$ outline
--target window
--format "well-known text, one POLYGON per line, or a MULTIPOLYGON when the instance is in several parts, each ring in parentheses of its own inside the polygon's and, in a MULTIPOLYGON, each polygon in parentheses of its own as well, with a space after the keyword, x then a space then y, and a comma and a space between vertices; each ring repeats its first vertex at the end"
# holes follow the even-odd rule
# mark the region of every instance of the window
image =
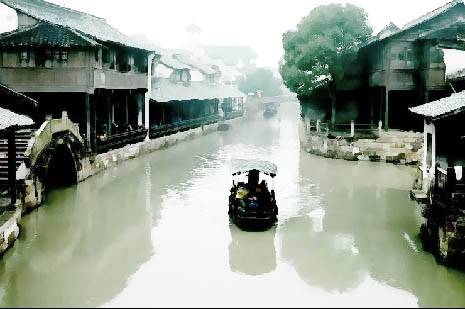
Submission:
POLYGON ((102 59, 104 66, 104 68, 109 69, 115 69, 114 51, 109 48, 105 48, 105 46, 102 50, 102 59))
POLYGON ((172 72, 171 76, 171 80, 173 81, 180 82, 182 77, 182 72, 180 70, 176 70, 172 72))
POLYGON ((66 62, 68 59, 68 53, 67 51, 63 51, 63 50, 59 52, 59 60, 62 62, 66 62))
POLYGON ((414 59, 413 50, 411 49, 407 49, 407 57, 406 55, 407 61, 413 61, 414 59))
POLYGON ((404 48, 398 55, 398 59, 401 61, 413 61, 414 59, 413 50, 410 48, 404 48))
POLYGON ((183 70, 181 74, 181 81, 184 82, 188 82, 189 80, 189 72, 187 70, 183 70))
POLYGON ((68 59, 68 52, 65 50, 54 50, 53 53, 53 60, 57 62, 66 62, 68 59))
POLYGON ((53 59, 54 61, 59 62, 60 60, 60 52, 58 50, 54 50, 53 53, 53 59))
POLYGON ((399 60, 403 61, 407 60, 405 58, 405 51, 403 51, 399 53, 399 60))
POLYGON ((21 51, 20 54, 20 61, 29 61, 30 59, 30 55, 29 51, 21 51))
POLYGON ((46 49, 45 52, 45 59, 48 60, 53 60, 53 54, 51 49, 46 49))
POLYGON ((19 62, 20 66, 25 67, 26 67, 30 66, 31 60, 34 60, 35 56, 33 52, 34 51, 24 50, 19 52, 19 62))

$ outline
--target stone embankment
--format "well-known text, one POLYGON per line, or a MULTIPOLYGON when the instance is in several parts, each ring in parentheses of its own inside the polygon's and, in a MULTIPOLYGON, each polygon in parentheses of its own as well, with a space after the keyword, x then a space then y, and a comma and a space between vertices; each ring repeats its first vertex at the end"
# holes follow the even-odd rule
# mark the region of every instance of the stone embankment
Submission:
MULTIPOLYGON (((79 181, 82 181, 89 177, 94 175, 104 170, 115 166, 127 160, 162 149, 172 146, 180 142, 188 140, 214 132, 218 130, 218 123, 208 125, 162 137, 156 139, 152 139, 135 144, 133 144, 101 154, 84 158, 81 160, 82 168, 79 172, 78 177, 79 181)), ((242 120, 242 118, 236 118, 236 119, 224 121, 224 124, 232 124, 242 120)))
POLYGON ((306 151, 313 154, 329 158, 342 159, 352 161, 379 161, 398 164, 416 164, 421 161, 422 155, 423 135, 422 133, 394 131, 380 131, 379 137, 367 139, 365 138, 359 139, 355 137, 332 137, 331 135, 321 132, 313 132, 305 133, 305 137, 302 144, 306 151))
POLYGON ((3 212, 0 216, 0 255, 6 252, 6 250, 12 246, 18 237, 20 229, 19 230, 19 225, 21 217, 21 209, 17 208, 16 210, 7 210, 3 212))

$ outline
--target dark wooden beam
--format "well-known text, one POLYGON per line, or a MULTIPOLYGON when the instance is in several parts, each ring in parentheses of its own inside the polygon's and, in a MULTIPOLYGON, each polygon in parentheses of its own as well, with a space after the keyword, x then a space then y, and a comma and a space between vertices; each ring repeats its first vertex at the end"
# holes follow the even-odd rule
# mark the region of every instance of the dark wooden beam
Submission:
POLYGON ((14 127, 8 128, 8 180, 10 191, 11 205, 16 205, 16 146, 15 141, 16 143, 15 134, 16 128, 14 127))
POLYGON ((107 137, 110 137, 112 134, 112 110, 111 99, 111 95, 110 93, 106 93, 106 102, 107 120, 107 137))

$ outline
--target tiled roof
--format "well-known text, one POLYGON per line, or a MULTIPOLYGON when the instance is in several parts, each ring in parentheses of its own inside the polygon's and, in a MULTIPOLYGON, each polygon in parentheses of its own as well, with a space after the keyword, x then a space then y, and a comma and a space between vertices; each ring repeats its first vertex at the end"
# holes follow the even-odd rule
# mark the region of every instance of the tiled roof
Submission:
POLYGON ((198 100, 232 98, 244 97, 247 96, 235 87, 227 85, 212 85, 202 82, 192 82, 188 84, 178 83, 172 82, 167 79, 158 79, 152 83, 152 90, 151 99, 159 102, 182 101, 198 99, 198 100))
POLYGON ((139 43, 110 26, 104 19, 88 14, 63 7, 41 0, 0 0, 0 2, 18 11, 36 19, 54 24, 71 28, 102 42, 109 42, 139 49, 146 50, 145 46, 139 43))
POLYGON ((161 55, 160 62, 170 68, 175 70, 190 69, 191 67, 186 64, 183 63, 172 57, 172 54, 168 53, 161 52, 161 55))
POLYGON ((423 116, 427 118, 437 119, 445 117, 449 115, 454 114, 461 112, 465 110, 465 91, 461 91, 463 92, 452 94, 451 96, 435 101, 431 102, 415 107, 408 109, 412 112, 423 116))
POLYGON ((212 68, 210 64, 204 63, 201 62, 196 60, 191 56, 185 53, 177 53, 172 56, 176 59, 192 68, 200 70, 204 74, 208 75, 216 73, 216 71, 212 68))
POLYGON ((455 0, 447 4, 420 17, 411 21, 402 27, 402 28, 392 32, 387 35, 381 36, 376 36, 369 40, 364 46, 365 47, 370 45, 375 42, 383 41, 385 39, 406 31, 432 19, 440 15, 458 5, 464 5, 464 0, 455 0))
POLYGON ((44 23, 40 23, 30 27, 20 29, 4 34, 0 34, 0 46, 5 47, 22 47, 20 46, 36 47, 40 46, 47 47, 63 47, 67 48, 72 47, 94 46, 99 45, 96 41, 86 36, 79 33, 75 30, 61 26, 44 23))
POLYGON ((27 115, 33 118, 37 114, 38 102, 35 100, 4 85, 0 84, 0 107, 11 111, 17 113, 27 115))
POLYGON ((0 130, 4 130, 12 126, 26 126, 31 125, 34 123, 31 118, 27 116, 18 114, 6 109, 0 107, 0 130))
POLYGON ((448 81, 461 80, 465 79, 465 68, 463 68, 458 70, 457 70, 448 74, 447 75, 447 79, 448 81))

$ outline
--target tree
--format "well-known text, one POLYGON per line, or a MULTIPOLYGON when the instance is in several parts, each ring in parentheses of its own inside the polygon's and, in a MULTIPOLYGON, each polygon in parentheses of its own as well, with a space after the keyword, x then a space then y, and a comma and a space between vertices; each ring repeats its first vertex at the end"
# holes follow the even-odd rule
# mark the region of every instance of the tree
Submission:
POLYGON ((326 85, 332 106, 332 117, 333 124, 335 117, 335 86, 337 82, 343 79, 345 70, 354 62, 359 48, 372 36, 372 30, 367 21, 368 17, 363 9, 350 4, 331 4, 314 8, 297 26, 297 30, 289 31, 283 34, 283 46, 285 53, 280 65, 280 72, 285 85, 292 91, 301 96, 309 96, 315 88, 326 85))
POLYGON ((259 68, 246 74, 245 78, 242 78, 239 82, 239 88, 242 92, 246 93, 255 92, 258 90, 262 90, 264 96, 274 96, 282 94, 281 84, 282 85, 280 80, 274 77, 273 73, 270 69, 259 68))

